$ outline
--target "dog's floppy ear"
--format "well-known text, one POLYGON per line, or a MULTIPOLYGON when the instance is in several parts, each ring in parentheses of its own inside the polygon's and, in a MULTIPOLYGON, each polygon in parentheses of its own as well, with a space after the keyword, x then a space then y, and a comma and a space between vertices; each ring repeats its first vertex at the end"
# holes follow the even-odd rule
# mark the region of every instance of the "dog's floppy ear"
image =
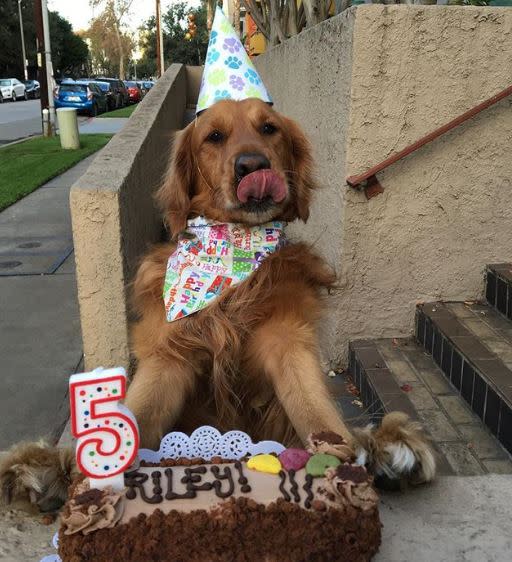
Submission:
POLYGON ((186 222, 189 211, 195 173, 195 168, 191 145, 194 121, 183 130, 178 133, 175 138, 170 161, 163 183, 156 194, 156 198, 164 213, 164 217, 171 231, 173 239, 186 228, 186 222))
POLYGON ((288 118, 283 117, 287 131, 290 136, 292 153, 292 168, 294 173, 290 179, 296 190, 296 214, 302 221, 306 222, 309 217, 309 210, 312 190, 316 189, 317 185, 313 172, 313 161, 311 145, 299 125, 294 121, 288 118))

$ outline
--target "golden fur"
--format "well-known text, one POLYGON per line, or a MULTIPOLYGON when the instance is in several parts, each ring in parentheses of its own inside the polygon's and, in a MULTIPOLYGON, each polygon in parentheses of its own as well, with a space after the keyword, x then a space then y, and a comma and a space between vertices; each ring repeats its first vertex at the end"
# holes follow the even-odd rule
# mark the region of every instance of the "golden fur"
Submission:
MULTIPOLYGON (((168 323, 161 301, 167 260, 175 247, 170 243, 157 248, 144 259, 134 283, 134 304, 140 319, 133 328, 133 350, 139 365, 125 402, 140 422, 142 445, 156 448, 162 436, 173 427, 187 431, 208 422, 222 430, 237 428, 249 431, 255 439, 272 438, 291 443, 305 439, 310 431, 328 428, 350 436, 326 390, 320 366, 316 332, 322 309, 321 290, 330 287, 335 280, 332 270, 304 244, 289 245, 270 256, 246 282, 227 290, 208 308, 176 322, 168 323)), ((307 140, 296 124, 273 111, 268 105, 256 100, 224 101, 215 105, 182 132, 176 141, 168 174, 157 196, 173 236, 185 229, 187 217, 199 215, 222 222, 264 223, 270 220, 307 220, 311 192, 315 187, 311 169, 311 153, 307 140), (267 157, 272 167, 286 182, 288 194, 284 201, 261 212, 248 212, 236 199, 235 159, 242 152, 261 153, 267 157), (225 139, 213 144, 207 138, 218 131, 225 139), (273 134, 262 134, 264 124, 273 126, 273 134)))
POLYGON ((28 500, 42 511, 52 511, 59 508, 66 499, 68 488, 75 477, 79 474, 75 464, 75 458, 74 451, 70 449, 59 449, 52 447, 45 441, 34 443, 21 443, 16 445, 11 452, 0 464, 0 482, 3 502, 8 504, 15 500, 28 500))
MULTIPOLYGON (((143 447, 158 448, 161 437, 170 430, 178 429, 189 432, 201 424, 211 424, 223 431, 236 428, 248 431, 255 440, 274 439, 289 445, 304 443, 311 432, 329 430, 343 435, 373 469, 399 477, 401 472, 414 473, 417 481, 432 479, 435 467, 430 447, 422 432, 404 414, 383 420, 382 430, 367 429, 354 435, 347 427, 329 394, 321 368, 317 329, 323 313, 323 294, 336 282, 332 270, 306 244, 288 244, 267 258, 247 281, 225 291, 212 305, 192 315, 170 323, 166 319, 162 296, 167 261, 176 246, 171 241, 154 249, 143 259, 133 284, 133 304, 138 317, 132 331, 132 350, 138 363, 125 403, 138 419, 143 447), (405 462, 397 464, 392 451, 402 452, 406 449, 405 462), (410 457, 418 460, 412 467, 410 457)), ((157 196, 173 239, 185 229, 187 218, 199 215, 221 222, 239 222, 251 225, 277 220, 308 220, 311 193, 315 188, 310 145, 298 126, 259 100, 245 100, 240 102, 222 101, 207 110, 177 136, 171 156, 169 170, 157 196), (235 172, 235 161, 240 153, 256 153, 266 156, 272 170, 286 183, 286 197, 279 203, 244 205, 236 197, 239 179, 235 172)), ((17 480, 16 466, 54 465, 53 479, 63 483, 58 467, 71 461, 56 450, 40 463, 41 450, 36 446, 32 449, 15 450, 0 472, 0 485, 9 498, 30 488, 44 493, 45 484, 52 485, 41 475, 17 480)), ((62 490, 53 494, 61 498, 62 490)))

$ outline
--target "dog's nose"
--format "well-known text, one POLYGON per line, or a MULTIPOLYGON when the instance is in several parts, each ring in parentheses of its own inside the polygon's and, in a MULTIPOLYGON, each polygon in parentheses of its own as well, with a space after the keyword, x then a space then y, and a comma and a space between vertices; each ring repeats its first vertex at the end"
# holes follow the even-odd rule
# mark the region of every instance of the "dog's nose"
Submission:
POLYGON ((258 153, 242 153, 236 158, 234 167, 235 169, 236 176, 240 179, 251 173, 261 169, 269 169, 271 166, 270 162, 266 156, 258 153))

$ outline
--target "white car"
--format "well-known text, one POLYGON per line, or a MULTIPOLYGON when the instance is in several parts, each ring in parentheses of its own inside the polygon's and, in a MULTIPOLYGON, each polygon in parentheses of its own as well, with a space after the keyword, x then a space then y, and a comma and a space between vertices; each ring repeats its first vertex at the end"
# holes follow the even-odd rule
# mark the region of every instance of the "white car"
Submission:
POLYGON ((26 88, 24 84, 15 78, 9 79, 0 79, 0 89, 2 96, 4 100, 11 99, 11 101, 16 101, 22 99, 28 100, 28 95, 26 92, 26 88))

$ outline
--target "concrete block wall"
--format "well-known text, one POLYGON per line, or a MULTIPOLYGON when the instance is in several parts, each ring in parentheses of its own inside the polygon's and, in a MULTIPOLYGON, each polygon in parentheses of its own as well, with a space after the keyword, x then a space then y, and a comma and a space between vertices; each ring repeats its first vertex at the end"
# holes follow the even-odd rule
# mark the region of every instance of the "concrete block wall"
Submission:
POLYGON ((259 57, 255 62, 274 99, 276 109, 299 121, 313 142, 321 188, 317 195, 308 225, 293 224, 289 229, 291 236, 312 242, 338 272, 341 290, 329 298, 328 315, 323 337, 326 356, 332 365, 346 365, 348 340, 364 337, 385 337, 411 335, 417 301, 478 299, 483 296, 483 276, 485 264, 512 261, 512 205, 510 201, 512 170, 512 99, 505 100, 378 175, 386 192, 370 200, 346 186, 345 177, 361 172, 512 84, 512 8, 366 5, 353 8, 306 31, 259 57))
POLYGON ((173 132, 181 128, 186 107, 197 89, 197 71, 188 71, 183 65, 172 65, 137 108, 121 132, 115 136, 96 158, 86 174, 72 187, 70 197, 81 322, 86 370, 101 366, 129 365, 128 318, 128 288, 141 256, 150 245, 160 240, 162 233, 162 221, 152 196, 162 179, 167 163, 172 141, 173 132))

